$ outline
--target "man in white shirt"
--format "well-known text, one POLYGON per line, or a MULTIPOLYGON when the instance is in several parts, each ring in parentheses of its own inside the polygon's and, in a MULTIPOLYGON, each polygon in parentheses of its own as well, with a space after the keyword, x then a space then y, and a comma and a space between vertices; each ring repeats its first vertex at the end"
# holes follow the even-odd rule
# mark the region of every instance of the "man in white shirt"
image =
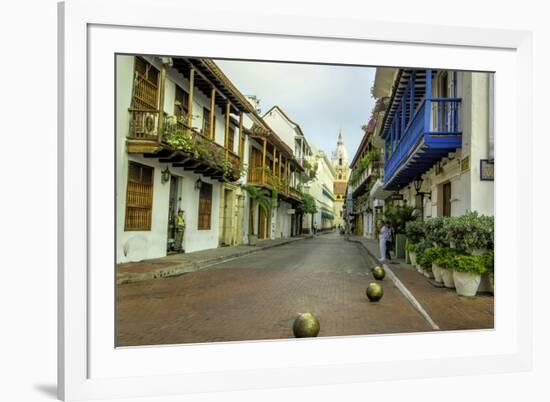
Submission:
POLYGON ((386 261, 387 251, 387 244, 388 242, 391 238, 391 229, 388 224, 384 221, 383 220, 383 224, 380 230, 379 235, 379 245, 381 258, 380 256, 380 262, 383 263, 386 261))

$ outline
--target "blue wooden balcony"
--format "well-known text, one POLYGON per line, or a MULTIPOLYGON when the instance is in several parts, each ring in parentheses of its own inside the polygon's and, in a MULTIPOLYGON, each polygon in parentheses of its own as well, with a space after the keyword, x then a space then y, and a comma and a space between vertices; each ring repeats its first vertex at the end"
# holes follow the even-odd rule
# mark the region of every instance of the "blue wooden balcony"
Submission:
POLYGON ((384 189, 389 190, 399 190, 427 171, 439 160, 462 146, 462 133, 460 121, 461 105, 461 99, 456 97, 446 98, 433 97, 431 86, 432 70, 401 70, 388 112, 382 130, 382 136, 385 140, 385 152, 384 189))

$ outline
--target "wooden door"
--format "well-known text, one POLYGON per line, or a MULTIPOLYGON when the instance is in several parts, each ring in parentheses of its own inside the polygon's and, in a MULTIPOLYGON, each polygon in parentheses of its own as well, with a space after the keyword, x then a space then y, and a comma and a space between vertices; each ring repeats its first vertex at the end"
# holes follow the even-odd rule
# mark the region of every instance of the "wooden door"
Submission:
POLYGON ((263 208, 259 207, 259 211, 258 230, 258 238, 261 239, 265 239, 266 233, 266 218, 265 213, 263 208))

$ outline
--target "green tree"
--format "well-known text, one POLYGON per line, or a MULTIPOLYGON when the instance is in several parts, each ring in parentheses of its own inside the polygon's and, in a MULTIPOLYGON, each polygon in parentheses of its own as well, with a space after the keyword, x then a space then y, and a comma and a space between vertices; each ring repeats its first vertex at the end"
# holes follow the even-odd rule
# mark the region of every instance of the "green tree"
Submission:
MULTIPOLYGON (((252 201, 252 205, 253 211, 257 205, 258 206, 263 209, 266 214, 267 214, 272 204, 272 199, 270 194, 267 190, 263 189, 250 185, 244 185, 243 188, 248 194, 252 201)), ((252 235, 256 235, 255 231, 256 223, 256 215, 257 214, 253 213, 253 231, 252 235)))
POLYGON ((313 231, 314 218, 314 214, 318 212, 317 209, 316 203, 314 197, 307 193, 302 193, 302 202, 298 208, 301 211, 305 214, 311 214, 311 227, 313 231))

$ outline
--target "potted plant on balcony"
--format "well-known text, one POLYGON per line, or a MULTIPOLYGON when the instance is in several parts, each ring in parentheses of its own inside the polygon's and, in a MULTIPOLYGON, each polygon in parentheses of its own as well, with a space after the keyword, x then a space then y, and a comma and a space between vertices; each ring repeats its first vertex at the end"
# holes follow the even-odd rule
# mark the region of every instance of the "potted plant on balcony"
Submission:
POLYGON ((479 287, 481 280, 481 276, 486 270, 485 261, 483 256, 461 255, 456 255, 453 272, 453 277, 457 294, 463 296, 475 296, 479 287))
MULTIPOLYGON (((266 214, 268 213, 272 200, 270 195, 268 191, 264 189, 261 189, 251 185, 244 185, 243 188, 248 194, 252 202, 253 212, 255 212, 256 206, 263 209, 266 214)), ((254 246, 257 244, 256 223, 256 213, 253 213, 253 218, 252 233, 249 233, 249 245, 254 246)))

